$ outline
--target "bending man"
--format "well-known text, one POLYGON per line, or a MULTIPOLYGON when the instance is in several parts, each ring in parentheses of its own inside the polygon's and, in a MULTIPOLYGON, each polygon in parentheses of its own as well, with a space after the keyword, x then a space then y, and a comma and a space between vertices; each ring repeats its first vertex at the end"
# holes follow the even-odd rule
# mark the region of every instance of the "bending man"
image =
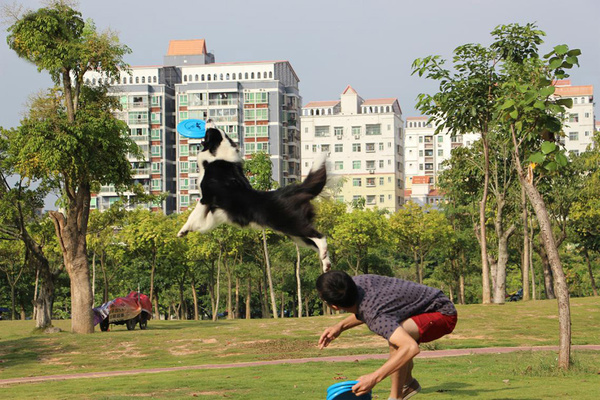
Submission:
POLYGON ((419 343, 432 341, 452 332, 457 322, 457 312, 453 304, 440 290, 416 283, 395 278, 375 275, 361 275, 353 277, 342 271, 329 271, 318 278, 316 283, 318 292, 322 300, 335 310, 343 310, 351 313, 348 317, 332 327, 325 329, 319 340, 319 348, 325 348, 344 331, 365 323, 371 331, 387 339, 389 344, 390 356, 387 362, 374 372, 360 377, 357 384, 353 387, 353 392, 359 396, 366 393, 386 377, 391 376, 391 387, 390 400, 408 399, 418 393, 421 388, 418 382, 412 377, 413 359, 419 352, 419 343))

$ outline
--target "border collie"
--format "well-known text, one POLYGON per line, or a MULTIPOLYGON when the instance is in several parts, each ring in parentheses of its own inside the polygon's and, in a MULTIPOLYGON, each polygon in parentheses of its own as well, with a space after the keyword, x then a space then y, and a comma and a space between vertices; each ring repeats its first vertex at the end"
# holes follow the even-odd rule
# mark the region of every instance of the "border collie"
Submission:
POLYGON ((331 265, 327 249, 326 238, 313 227, 314 209, 310 201, 322 191, 326 182, 325 156, 315 163, 305 180, 299 184, 291 184, 273 191, 257 191, 252 188, 242 169, 242 159, 237 146, 225 133, 218 129, 209 120, 206 130, 206 135, 203 141, 203 149, 198 155, 199 178, 201 197, 188 219, 177 235, 181 237, 192 231, 207 233, 223 223, 244 227, 248 226, 256 228, 268 227, 285 234, 299 244, 313 248, 318 252, 324 273, 328 271, 331 265))

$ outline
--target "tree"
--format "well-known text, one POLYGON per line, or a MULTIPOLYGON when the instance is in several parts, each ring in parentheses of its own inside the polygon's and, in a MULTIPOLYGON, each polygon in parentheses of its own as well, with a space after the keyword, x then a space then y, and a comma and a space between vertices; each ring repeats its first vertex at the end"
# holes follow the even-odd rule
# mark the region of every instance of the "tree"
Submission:
POLYGON ((568 288, 546 204, 537 186, 536 176, 558 174, 560 169, 568 164, 568 159, 556 144, 562 131, 562 117, 566 108, 572 106, 572 100, 553 97, 556 88, 552 85, 556 80, 569 77, 565 70, 578 64, 578 57, 582 52, 577 49, 569 50, 567 45, 559 45, 541 59, 538 53, 538 45, 542 43, 543 33, 533 24, 522 25, 513 24, 496 28, 492 33, 496 41, 491 46, 503 54, 503 69, 504 79, 501 85, 503 97, 498 103, 499 116, 513 144, 513 156, 519 180, 535 212, 544 246, 555 281, 559 314, 559 368, 568 369, 570 362, 571 336, 571 326, 568 288))
POLYGON ((92 184, 103 184, 128 185, 131 178, 131 167, 125 155, 129 152, 138 153, 137 146, 127 136, 128 129, 125 123, 117 120, 111 113, 119 107, 116 101, 107 96, 107 86, 89 87, 84 84, 84 74, 89 71, 103 71, 105 84, 127 67, 122 58, 130 49, 118 43, 116 35, 111 32, 98 33, 92 22, 84 23, 80 13, 60 0, 45 8, 27 12, 21 16, 8 28, 8 45, 17 55, 49 73, 55 85, 53 89, 33 100, 28 114, 16 131, 13 139, 18 149, 16 171, 22 176, 45 180, 62 194, 64 212, 54 211, 50 213, 63 254, 65 266, 71 280, 72 312, 71 331, 75 333, 92 333, 94 329, 92 314, 92 297, 86 247, 86 237, 92 184))
MULTIPOLYGON (((272 163, 268 154, 260 152, 253 154, 251 158, 245 162, 245 167, 247 172, 250 176, 250 182, 254 189, 265 191, 273 189, 275 183, 272 179, 272 163)), ((271 267, 267 243, 267 237, 265 229, 262 229, 262 236, 264 256, 266 270, 273 316, 276 320, 278 318, 275 299, 275 295, 273 287, 271 267)))
POLYGON ((491 303, 486 226, 486 209, 489 186, 489 133, 495 124, 495 101, 500 80, 496 68, 502 54, 478 44, 467 44, 454 49, 454 72, 444 68, 445 61, 438 56, 431 56, 415 60, 412 65, 413 73, 439 82, 439 90, 435 95, 420 94, 416 107, 425 115, 429 115, 429 122, 434 123, 436 127, 436 134, 446 133, 453 135, 476 132, 481 134, 484 160, 483 165, 483 181, 481 197, 479 204, 479 219, 478 223, 482 266, 482 303, 491 303))
POLYGON ((582 246, 582 252, 586 260, 589 275, 592 289, 594 296, 598 296, 598 292, 590 259, 589 252, 600 252, 600 132, 596 132, 594 138, 594 146, 575 158, 574 165, 578 175, 584 180, 578 197, 573 203, 570 218, 574 230, 582 246))
POLYGON ((15 246, 14 242, 0 241, 0 269, 5 275, 10 288, 11 304, 11 319, 15 321, 15 313, 16 309, 15 294, 16 287, 24 271, 27 264, 27 255, 24 247, 22 243, 19 243, 15 246))
POLYGON ((387 238, 387 231, 388 225, 382 212, 370 209, 363 210, 355 209, 350 213, 346 213, 339 218, 338 223, 333 230, 332 237, 332 241, 335 245, 336 251, 342 256, 337 259, 344 257, 356 276, 360 273, 369 274, 368 264, 363 263, 369 254, 370 249, 378 245, 387 238))
POLYGON ((443 213, 428 206, 422 207, 413 202, 409 202, 401 209, 392 215, 390 219, 390 227, 393 238, 400 248, 412 255, 415 268, 415 278, 419 283, 423 283, 425 265, 428 257, 437 246, 442 248, 451 246, 452 236, 452 228, 445 217, 443 213))
POLYGON ((52 309, 54 290, 54 277, 47 258, 43 250, 45 238, 41 235, 36 235, 35 232, 43 230, 40 226, 42 219, 36 213, 36 209, 42 208, 44 199, 48 192, 48 186, 43 183, 36 187, 28 178, 18 177, 12 186, 9 182, 9 176, 14 179, 16 159, 14 155, 18 150, 11 140, 16 134, 15 130, 0 130, 0 191, 0 240, 20 240, 25 246, 29 255, 29 263, 35 268, 37 278, 36 285, 39 281, 39 295, 35 294, 35 306, 36 328, 45 328, 52 325, 52 309))

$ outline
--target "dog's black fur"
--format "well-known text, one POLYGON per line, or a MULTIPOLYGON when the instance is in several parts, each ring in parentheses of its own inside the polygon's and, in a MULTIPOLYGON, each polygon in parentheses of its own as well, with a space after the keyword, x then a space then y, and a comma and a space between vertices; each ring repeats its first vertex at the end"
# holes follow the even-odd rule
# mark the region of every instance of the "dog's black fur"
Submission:
POLYGON ((312 222, 315 215, 311 202, 324 188, 327 176, 324 159, 316 168, 312 170, 302 183, 289 185, 273 191, 258 191, 252 188, 242 169, 242 161, 235 143, 218 129, 208 128, 206 134, 203 151, 198 155, 198 164, 201 169, 201 178, 200 188, 202 195, 199 203, 177 236, 182 236, 191 231, 208 232, 222 223, 228 223, 244 227, 251 225, 270 228, 283 233, 302 244, 315 248, 319 253, 325 271, 329 269, 330 263, 327 253, 326 241, 323 235, 313 227, 312 222))

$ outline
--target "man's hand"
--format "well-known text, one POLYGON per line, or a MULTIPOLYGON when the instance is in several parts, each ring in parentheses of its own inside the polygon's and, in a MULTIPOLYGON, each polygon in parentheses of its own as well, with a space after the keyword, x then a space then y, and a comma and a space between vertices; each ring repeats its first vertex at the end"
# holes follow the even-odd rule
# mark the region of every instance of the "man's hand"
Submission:
POLYGON ((334 325, 334 326, 327 328, 322 334, 319 340, 318 344, 320 349, 322 349, 328 346, 330 342, 337 338, 340 334, 341 334, 342 330, 338 325, 334 325))
POLYGON ((353 393, 357 396, 363 395, 369 392, 379 381, 375 372, 370 374, 364 375, 358 378, 358 383, 353 386, 352 389, 353 393))

